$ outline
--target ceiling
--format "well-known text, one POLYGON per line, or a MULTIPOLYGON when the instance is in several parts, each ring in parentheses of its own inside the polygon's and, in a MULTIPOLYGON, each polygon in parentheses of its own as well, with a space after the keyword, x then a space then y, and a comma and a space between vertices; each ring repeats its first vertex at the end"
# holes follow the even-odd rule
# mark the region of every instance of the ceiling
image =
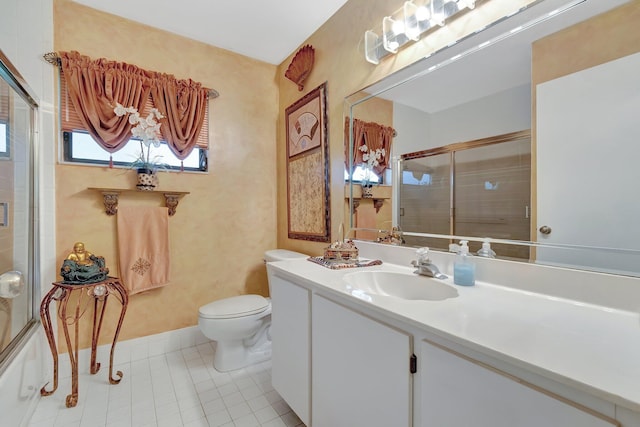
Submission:
POLYGON ((167 0, 72 0, 84 5, 208 44, 275 65, 279 65, 340 8, 347 0, 184 0, 177 1, 167 0))

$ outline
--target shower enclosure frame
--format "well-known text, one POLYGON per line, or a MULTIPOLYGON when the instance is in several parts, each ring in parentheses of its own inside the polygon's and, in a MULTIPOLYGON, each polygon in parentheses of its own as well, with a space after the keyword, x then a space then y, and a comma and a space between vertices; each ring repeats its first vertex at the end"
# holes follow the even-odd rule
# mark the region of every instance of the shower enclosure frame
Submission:
POLYGON ((4 53, 0 49, 0 76, 9 86, 26 104, 30 108, 29 115, 28 128, 23 129, 26 135, 25 142, 28 146, 26 150, 26 160, 25 165, 28 169, 26 174, 28 182, 24 189, 28 192, 26 213, 27 256, 26 271, 22 271, 25 281, 24 292, 28 292, 27 313, 27 320, 21 329, 6 347, 0 351, 0 376, 4 373, 23 347, 38 329, 40 322, 39 314, 40 286, 39 233, 39 154, 38 143, 39 103, 35 93, 4 53))

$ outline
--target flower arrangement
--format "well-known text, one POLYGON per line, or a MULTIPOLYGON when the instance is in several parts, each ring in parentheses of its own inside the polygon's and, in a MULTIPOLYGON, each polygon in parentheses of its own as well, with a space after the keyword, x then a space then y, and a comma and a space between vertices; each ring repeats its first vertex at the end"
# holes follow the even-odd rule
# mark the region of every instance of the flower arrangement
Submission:
POLYGON ((136 160, 132 164, 132 168, 145 169, 152 173, 166 165, 157 160, 162 156, 157 156, 152 159, 150 155, 151 151, 151 144, 156 147, 160 147, 160 128, 161 124, 157 121, 165 117, 156 108, 152 108, 146 118, 141 117, 137 109, 133 107, 125 107, 118 103, 114 109, 116 116, 120 117, 129 114, 128 120, 130 124, 135 125, 131 130, 132 136, 140 140, 140 154, 136 160))
POLYGON ((371 175, 374 174, 373 168, 380 164, 380 160, 384 159, 386 152, 384 148, 379 148, 373 151, 372 152, 366 144, 362 144, 358 149, 363 152, 362 158, 363 160, 364 176, 361 182, 363 187, 371 187, 371 175))

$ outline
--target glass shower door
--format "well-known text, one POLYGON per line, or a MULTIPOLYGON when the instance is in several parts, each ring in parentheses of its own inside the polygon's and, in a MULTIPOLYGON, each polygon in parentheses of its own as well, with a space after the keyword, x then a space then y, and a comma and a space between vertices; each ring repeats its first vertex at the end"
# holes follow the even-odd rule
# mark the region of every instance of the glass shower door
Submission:
POLYGON ((0 371, 20 340, 36 322, 34 283, 35 249, 34 157, 34 125, 37 105, 19 75, 0 51, 0 304, 0 371))
MULTIPOLYGON (((500 239, 528 241, 530 237, 531 163, 531 148, 530 137, 495 144, 456 152, 454 164, 455 168, 454 204, 455 208, 454 223, 455 234, 462 236, 484 237, 489 236, 500 239)), ((526 259, 530 256, 528 246, 493 244, 495 250, 499 256, 526 259)), ((472 242, 469 247, 475 252, 480 248, 480 243, 472 242)))
MULTIPOLYGON (((402 170, 399 195, 400 203, 399 225, 403 231, 448 235, 451 234, 450 208, 451 192, 451 157, 449 153, 411 159, 404 159, 401 163, 402 170)), ((448 250, 449 239, 414 236, 404 236, 406 243, 411 246, 419 246, 448 250)))

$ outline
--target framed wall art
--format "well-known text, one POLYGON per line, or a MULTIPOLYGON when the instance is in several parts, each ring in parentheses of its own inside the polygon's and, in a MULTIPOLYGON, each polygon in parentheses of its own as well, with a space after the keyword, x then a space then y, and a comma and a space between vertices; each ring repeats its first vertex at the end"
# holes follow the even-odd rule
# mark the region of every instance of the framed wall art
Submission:
POLYGON ((286 124, 287 168, 287 192, 288 238, 324 242, 330 242, 329 169, 328 142, 328 129, 326 105, 326 82, 325 82, 288 107, 285 112, 286 124))

